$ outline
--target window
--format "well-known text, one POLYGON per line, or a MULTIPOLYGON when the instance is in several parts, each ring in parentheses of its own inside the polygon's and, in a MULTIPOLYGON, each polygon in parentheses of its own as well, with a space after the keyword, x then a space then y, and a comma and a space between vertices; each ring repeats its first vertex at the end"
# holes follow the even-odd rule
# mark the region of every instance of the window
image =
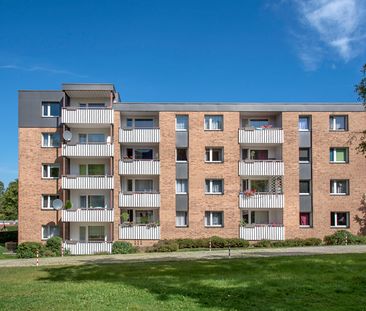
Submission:
POLYGON ((223 148, 206 148, 205 157, 205 161, 208 162, 223 162, 223 148))
POLYGON ((60 198, 59 197, 58 195, 42 195, 42 209, 53 209, 53 201, 60 198))
POLYGON ((79 103, 79 108, 97 109, 105 108, 105 104, 103 103, 79 103))
POLYGON ((267 180, 243 180, 243 189, 244 193, 246 190, 255 190, 256 192, 263 193, 268 193, 269 191, 269 181, 267 180))
POLYGON ((308 212, 300 212, 300 226, 309 227, 311 226, 310 222, 311 218, 311 214, 308 212))
POLYGON ((310 162, 310 149, 308 148, 300 148, 299 151, 299 162, 310 162))
POLYGON ((340 227, 345 228, 349 227, 349 212, 331 212, 331 227, 340 227))
POLYGON ((330 193, 336 195, 348 195, 349 193, 349 181, 347 180, 331 180, 330 183, 330 193))
POLYGON ((330 116, 329 121, 329 126, 330 130, 335 131, 347 131, 348 129, 348 120, 347 116, 330 116))
POLYGON ((347 163, 348 161, 348 148, 330 148, 330 162, 337 163, 347 163))
POLYGON ((207 130, 223 130, 223 116, 221 115, 206 115, 204 118, 204 129, 207 130))
POLYGON ((105 165, 103 164, 80 164, 79 167, 79 175, 82 176, 104 176, 105 174, 105 165))
POLYGON ((223 225, 223 212, 205 212, 205 226, 208 227, 222 227, 223 225))
POLYGON ((59 117, 61 114, 61 108, 60 103, 44 102, 46 103, 42 103, 42 117, 59 117))
POLYGON ((154 190, 153 184, 153 180, 151 179, 128 179, 127 182, 127 191, 132 192, 153 192, 154 190))
POLYGON ((105 241, 105 227, 103 226, 88 226, 88 241, 105 241))
POLYGON ((80 197, 80 208, 106 208, 104 195, 83 195, 81 196, 80 197))
POLYGON ((176 211, 176 226, 179 227, 186 227, 188 223, 187 218, 188 213, 185 211, 176 211))
POLYGON ((299 191, 300 195, 306 195, 310 194, 310 181, 308 180, 300 180, 299 185, 299 191))
POLYGON ((60 168, 58 164, 45 164, 43 165, 42 166, 42 178, 46 178, 55 179, 59 178, 59 172, 60 168))
POLYGON ((140 160, 152 160, 153 158, 153 149, 135 149, 135 159, 140 160))
POLYGON ((299 130, 302 131, 309 131, 310 129, 310 117, 306 116, 300 116, 299 119, 299 130))
POLYGON ((188 116, 184 115, 177 115, 176 118, 176 131, 187 131, 188 129, 188 116))
POLYGON ((104 143, 106 142, 106 138, 105 134, 99 133, 92 133, 88 134, 79 134, 79 142, 80 144, 95 143, 104 143))
POLYGON ((265 128, 269 126, 269 122, 268 119, 250 119, 249 122, 249 126, 252 127, 257 128, 255 129, 260 129, 265 128))
POLYGON ((42 228, 42 239, 45 240, 49 239, 50 238, 55 236, 59 236, 59 227, 55 225, 43 225, 42 228))
POLYGON ((187 149, 185 148, 177 148, 176 151, 176 161, 187 161, 187 149))
POLYGON ((253 211, 243 210, 242 213, 242 221, 246 224, 269 224, 269 212, 267 211, 253 211))
POLYGON ((223 194, 223 180, 221 179, 206 179, 205 184, 205 190, 206 194, 223 194))
POLYGON ((148 224, 154 222, 155 219, 153 210, 136 210, 135 213, 135 223, 140 224, 148 224))
POLYGON ((42 133, 42 147, 59 147, 60 145, 60 137, 59 133, 42 133))
POLYGON ((184 194, 188 193, 188 180, 186 179, 177 179, 176 182, 176 193, 178 194, 180 193, 184 194))
POLYGON ((253 160, 268 160, 268 150, 250 150, 250 159, 253 160))
POLYGON ((154 128, 154 119, 152 118, 127 118, 126 122, 127 128, 154 128))

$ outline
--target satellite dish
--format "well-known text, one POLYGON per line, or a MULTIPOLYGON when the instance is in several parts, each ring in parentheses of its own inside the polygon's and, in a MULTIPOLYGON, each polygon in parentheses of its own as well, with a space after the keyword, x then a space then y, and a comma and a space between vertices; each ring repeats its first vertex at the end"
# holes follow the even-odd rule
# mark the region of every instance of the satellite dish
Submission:
POLYGON ((63 137, 65 141, 70 141, 72 138, 72 133, 69 131, 64 131, 63 133, 63 137))
POLYGON ((63 201, 59 199, 55 199, 52 203, 54 209, 59 210, 63 207, 63 201))

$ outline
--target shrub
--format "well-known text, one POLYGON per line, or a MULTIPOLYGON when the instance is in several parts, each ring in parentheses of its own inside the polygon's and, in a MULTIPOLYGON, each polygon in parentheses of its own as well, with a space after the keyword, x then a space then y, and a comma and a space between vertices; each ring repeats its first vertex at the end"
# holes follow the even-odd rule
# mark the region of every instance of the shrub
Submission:
POLYGON ((65 204, 64 208, 67 210, 72 208, 72 202, 69 200, 67 200, 65 204))
POLYGON ((324 237, 324 241, 326 245, 344 245, 349 244, 347 245, 356 244, 362 244, 366 243, 366 237, 362 236, 357 236, 345 230, 340 230, 331 235, 327 236, 324 237))
POLYGON ((317 238, 308 238, 303 241, 303 246, 318 246, 322 244, 322 240, 317 238))
POLYGON ((160 241, 147 250, 149 252, 173 252, 178 251, 179 247, 178 243, 176 241, 172 240, 162 240, 160 241))
POLYGON ((61 256, 61 250, 62 240, 60 237, 56 236, 49 238, 46 243, 46 248, 52 252, 53 252, 55 256, 61 256))
POLYGON ((112 248, 112 254, 125 254, 134 253, 136 252, 136 248, 130 243, 121 241, 117 241, 113 243, 112 248))
POLYGON ((260 241, 259 241, 252 246, 257 247, 262 247, 260 248, 264 247, 267 248, 272 247, 272 242, 269 240, 262 240, 260 241))
POLYGON ((236 248, 246 248, 250 245, 248 241, 237 238, 230 238, 232 239, 227 239, 227 244, 231 246, 229 247, 236 248))
POLYGON ((42 256, 43 256, 45 249, 45 248, 41 243, 35 242, 26 242, 19 244, 17 248, 17 257, 20 258, 35 258, 38 250, 40 258, 42 256))
POLYGON ((106 251, 101 251, 99 252, 95 252, 94 255, 110 255, 110 253, 106 251))
POLYGON ((211 247, 214 248, 226 248, 228 245, 227 240, 223 238, 216 236, 214 236, 209 239, 211 242, 211 247))
POLYGON ((0 255, 4 253, 6 251, 5 247, 4 247, 0 245, 0 255))
POLYGON ((43 254, 44 257, 54 257, 59 256, 55 254, 52 250, 48 249, 46 249, 43 254))

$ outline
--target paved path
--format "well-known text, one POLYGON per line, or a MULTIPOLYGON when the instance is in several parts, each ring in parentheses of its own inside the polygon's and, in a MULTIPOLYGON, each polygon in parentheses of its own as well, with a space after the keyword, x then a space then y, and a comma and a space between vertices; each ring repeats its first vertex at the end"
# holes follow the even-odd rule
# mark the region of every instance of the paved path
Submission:
MULTIPOLYGON (((213 259, 223 259, 228 258, 228 250, 219 249, 221 250, 203 251, 192 251, 168 253, 142 253, 123 255, 105 255, 83 256, 54 257, 46 258, 39 258, 39 266, 61 265, 103 264, 120 263, 151 261, 165 261, 188 260, 213 259)), ((277 248, 237 249, 231 250, 231 258, 269 257, 282 256, 300 256, 326 254, 366 253, 366 245, 351 245, 349 246, 329 246, 307 247, 277 248)), ((5 259, 0 261, 0 267, 9 267, 32 266, 36 266, 36 259, 5 259)))

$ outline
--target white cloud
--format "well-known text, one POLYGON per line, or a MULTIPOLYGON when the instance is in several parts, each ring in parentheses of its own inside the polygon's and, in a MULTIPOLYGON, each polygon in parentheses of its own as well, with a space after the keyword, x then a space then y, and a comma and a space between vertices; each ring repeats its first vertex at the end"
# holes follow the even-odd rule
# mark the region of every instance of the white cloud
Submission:
POLYGON ((18 70, 30 72, 45 72, 53 74, 59 74, 72 76, 82 78, 87 77, 67 70, 62 70, 45 67, 39 66, 32 66, 28 67, 24 66, 20 66, 12 64, 8 64, 4 65, 0 65, 0 69, 18 70))
POLYGON ((311 70, 315 70, 324 56, 332 56, 334 52, 336 57, 346 62, 358 56, 365 49, 366 27, 366 0, 298 0, 295 2, 301 27, 302 39, 297 48, 299 57, 303 62, 306 69, 311 70), (321 48, 321 53, 318 52, 321 48))

